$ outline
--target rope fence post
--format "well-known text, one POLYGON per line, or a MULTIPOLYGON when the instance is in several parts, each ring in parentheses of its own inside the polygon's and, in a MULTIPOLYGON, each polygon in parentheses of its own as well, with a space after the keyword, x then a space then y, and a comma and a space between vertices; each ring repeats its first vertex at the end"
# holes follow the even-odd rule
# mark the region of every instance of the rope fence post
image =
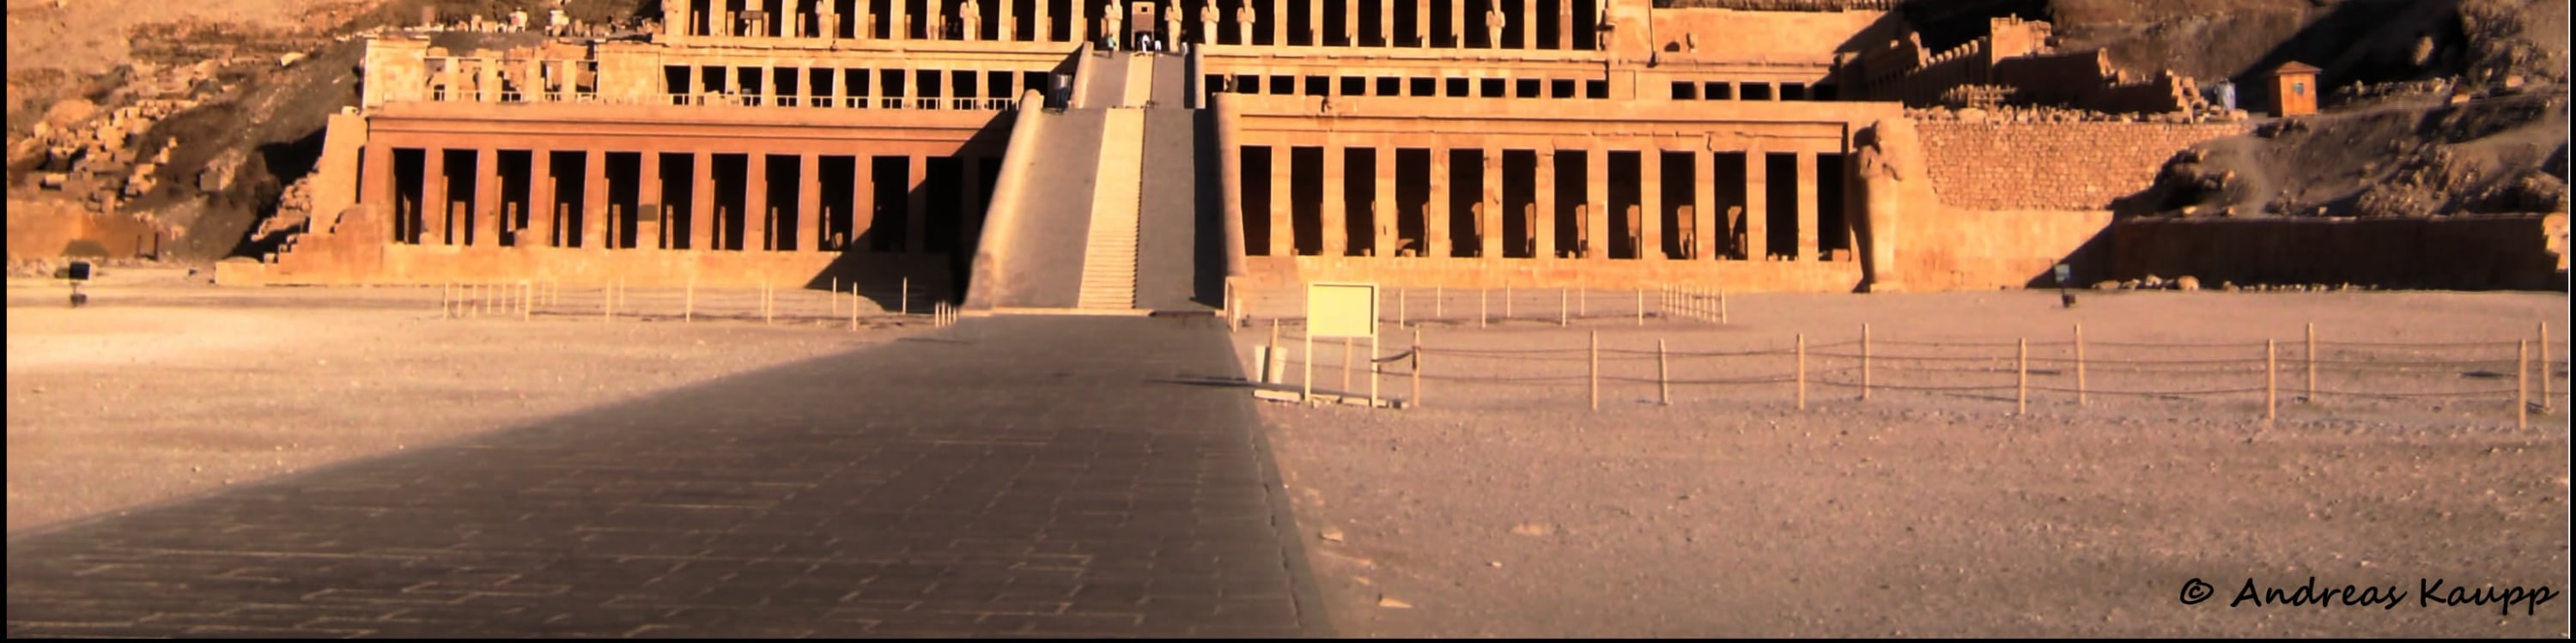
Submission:
POLYGON ((1669 376, 1667 350, 1667 343, 1665 339, 1659 338, 1658 343, 1657 361, 1658 369, 1659 405, 1671 405, 1669 393, 1669 376))
POLYGON ((533 314, 532 310, 534 301, 533 286, 530 282, 522 281, 518 286, 518 300, 522 321, 531 321, 533 314))
POLYGON ((1412 393, 1411 405, 1417 406, 1421 404, 1422 395, 1421 382, 1421 377, 1423 357, 1423 349, 1420 329, 1416 328, 1413 332, 1412 346, 1413 361, 1410 370, 1412 393))
POLYGON ((2514 404, 2516 412, 2516 428, 2519 430, 2528 428, 2529 401, 2528 396, 2528 374, 2530 370, 2529 347, 2529 340, 2517 340, 2516 398, 2514 404))
POLYGON ((453 318, 453 304, 454 282, 442 282, 441 300, 442 318, 445 319, 453 318))
POLYGON ((2079 405, 2089 405, 2089 390, 2087 385, 2086 362, 2085 357, 2084 342, 2081 324, 2074 324, 2074 343, 2076 386, 2079 398, 2079 405))
MULTIPOLYGON (((1504 309, 1504 319, 1508 320, 1513 317, 1513 291, 1510 283, 1507 279, 1505 286, 1504 309)), ((2546 343, 2544 340, 2543 344, 2545 347, 2546 343)))
POLYGON ((1314 363, 1311 332, 1302 332, 1304 348, 1303 350, 1302 387, 1301 401, 1311 406, 1314 402, 1312 394, 1313 362, 1314 363))
POLYGON ((1400 288, 1398 294, 1398 326, 1402 327, 1406 326, 1407 311, 1408 303, 1408 290, 1400 288))
POLYGON ((1642 326, 1645 312, 1643 305, 1643 291, 1642 287, 1638 287, 1635 291, 1635 325, 1642 326))
POLYGON ((2554 399, 2551 389, 2551 369, 2550 346, 2547 321, 2537 322, 2538 347, 2541 359, 2539 361, 2540 382, 2539 387, 2542 409, 2544 413, 2554 410, 2554 399))
POLYGON ((1435 319, 1445 318, 1445 285, 1435 285, 1435 319))
POLYGON ((1872 379, 1871 329, 1869 324, 1863 323, 1860 348, 1861 364, 1861 384, 1860 399, 1865 401, 1870 399, 1872 379))
POLYGON ((1718 294, 1718 303, 1719 323, 1722 325, 1731 325, 1728 320, 1727 295, 1726 291, 1721 289, 1718 294))
POLYGON ((1487 296, 1489 291, 1481 288, 1478 289, 1479 297, 1479 328, 1484 328, 1488 326, 1488 301, 1487 296))
MULTIPOLYGON (((839 305, 837 296, 838 292, 838 282, 837 275, 830 276, 829 291, 834 295, 830 302, 833 307, 831 312, 837 314, 839 305)), ((1231 280, 1227 284, 1229 297, 1231 293, 1231 280)))
POLYGON ((2016 416, 2027 416, 2028 381, 2028 346, 2026 338, 2019 338, 2017 342, 2017 405, 2016 416))
POLYGON ((1796 337, 1795 344, 1796 364, 1795 373, 1795 393, 1797 409, 1802 411, 1807 408, 1806 399, 1806 344, 1803 333, 1798 333, 1796 337))
MULTIPOLYGON (((694 305, 694 287, 695 283, 694 276, 688 281, 685 287, 684 302, 684 323, 693 321, 694 305)), ((834 301, 835 305, 834 312, 838 312, 837 303, 837 285, 835 285, 834 301)))
POLYGON ((1567 289, 1560 287, 1560 327, 1568 326, 1568 321, 1570 294, 1567 289))
POLYGON ((1591 409, 1597 411, 1599 407, 1599 369, 1598 330, 1590 331, 1589 366, 1588 377, 1590 392, 1591 409))
POLYGON ((1376 408, 1380 402, 1379 380, 1381 365, 1378 359, 1379 343, 1377 334, 1373 333, 1371 339, 1369 391, 1371 408, 1376 408))
POLYGON ((850 331, 859 331, 860 307, 859 284, 854 280, 852 291, 852 302, 849 308, 850 331))
POLYGON ((2265 422, 2267 426, 2273 423, 2277 418, 2277 348, 2275 340, 2266 339, 2266 387, 2265 422))
POLYGON ((1342 359, 1343 374, 1341 391, 1346 395, 1353 390, 1352 383, 1352 374, 1353 366, 1352 361, 1354 342, 1352 337, 1344 336, 1344 351, 1342 359))
POLYGON ((2305 329, 2305 347, 2303 358, 2305 363, 2306 391, 2303 401, 2310 404, 2316 403, 2318 373, 2316 363, 2316 355, 2317 345, 2315 323, 2308 322, 2305 329))

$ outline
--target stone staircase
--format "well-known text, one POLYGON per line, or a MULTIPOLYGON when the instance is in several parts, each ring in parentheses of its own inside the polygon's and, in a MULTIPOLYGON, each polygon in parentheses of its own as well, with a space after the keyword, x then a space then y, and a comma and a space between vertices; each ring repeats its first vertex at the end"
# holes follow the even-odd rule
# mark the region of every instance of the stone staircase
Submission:
POLYGON ((1104 123, 1098 179, 1095 184, 1078 308, 1094 310, 1135 310, 1140 202, 1141 198, 1141 163, 1144 116, 1140 109, 1112 108, 1104 123))

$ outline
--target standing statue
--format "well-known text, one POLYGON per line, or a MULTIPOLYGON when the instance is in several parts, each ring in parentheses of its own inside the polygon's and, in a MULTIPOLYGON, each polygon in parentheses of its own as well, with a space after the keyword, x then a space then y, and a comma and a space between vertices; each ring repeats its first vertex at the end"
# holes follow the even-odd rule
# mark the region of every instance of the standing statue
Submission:
POLYGON ((1236 14, 1238 37, 1238 44, 1250 46, 1254 43, 1253 29, 1258 17, 1258 13, 1252 6, 1250 0, 1246 0, 1239 7, 1236 14))
POLYGON ((1218 32, 1218 10, 1212 3, 1198 8, 1198 20, 1202 25, 1201 37, 1198 43, 1204 45, 1215 45, 1218 32))
POLYGON ((1101 26, 1105 37, 1118 38, 1126 35, 1123 29, 1123 25, 1125 17, 1114 0, 1105 0, 1101 5, 1101 26))
POLYGON ((959 9, 959 19, 962 26, 962 39, 970 41, 978 40, 980 36, 980 23, 981 13, 979 3, 975 0, 964 0, 959 9))
POLYGON ((1158 3, 1157 14, 1163 25, 1164 33, 1157 38, 1158 42, 1177 42, 1185 40, 1181 17, 1174 9, 1176 8, 1167 0, 1158 3))
POLYGON ((1507 17, 1501 10, 1499 5, 1494 5, 1484 15, 1485 27, 1489 37, 1488 42, 1488 48, 1500 49, 1504 47, 1503 38, 1507 17))

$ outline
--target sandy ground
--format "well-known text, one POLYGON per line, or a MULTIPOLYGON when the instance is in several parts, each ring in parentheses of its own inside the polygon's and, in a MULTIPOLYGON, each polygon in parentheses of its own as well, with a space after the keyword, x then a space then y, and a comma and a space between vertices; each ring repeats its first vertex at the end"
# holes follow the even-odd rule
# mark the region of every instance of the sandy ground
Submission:
MULTIPOLYGON (((442 320, 437 289, 219 289, 190 282, 182 272, 112 269, 84 309, 69 309, 60 282, 11 280, 7 321, 7 529, 11 533, 337 462, 514 426, 707 380, 880 342, 912 332, 874 319, 864 332, 849 332, 845 322, 762 323, 739 311, 728 321, 603 323, 591 314, 442 320)), ((734 296, 730 304, 744 307, 755 300, 734 296)))
MULTIPOLYGON (((1450 293, 1449 322, 1426 328, 1429 373, 1489 379, 1572 376, 1536 385, 1426 381, 1426 407, 1397 411, 1263 404, 1334 625, 1347 636, 2567 636, 2569 503, 2564 295, 2408 293, 2089 293, 2075 310, 2056 309, 2055 293, 2011 292, 1894 296, 1747 295, 1730 298, 1730 325, 1603 318, 1560 330, 1551 319, 1475 329, 1473 294, 1450 293), (2320 390, 2401 394, 2471 391, 2479 397, 2298 398, 2305 374, 2284 359, 2280 421, 2264 427, 2261 363, 2212 374, 2196 363, 2131 364, 2125 373, 2100 360, 2092 387, 2179 390, 2256 386, 2255 394, 2160 397, 2034 393, 2029 416, 2015 417, 2015 340, 2065 340, 2080 321, 2094 359, 2237 360, 2274 338, 2293 356, 2312 320, 2329 343, 2320 390), (1878 391, 1865 403, 1851 387, 1812 386, 1808 411, 1796 410, 1794 383, 1675 387, 1673 406, 1657 406, 1651 350, 1660 338, 1676 353, 1788 348, 1803 330, 1815 352, 1846 352, 1868 322, 1879 354, 1986 356, 1981 362, 1879 362, 1876 383, 2003 386, 1978 391, 1878 391), (2553 321, 2555 412, 2533 414, 2529 430, 2512 429, 2512 340, 2534 336, 2542 319, 2553 321), (2314 577, 2318 589, 2352 585, 2405 591, 2399 607, 2230 604, 2247 583, 2293 591, 2314 577), (2425 582, 2452 588, 2548 588, 2558 596, 2536 606, 2418 604, 2425 582), (1608 361, 1601 411, 1589 411, 1583 350, 1596 329, 1605 348, 1643 349, 1644 360, 1608 361), (2108 342, 2234 343, 2214 349, 2107 347, 2108 342), (2181 594, 2194 578, 2212 586, 2208 601, 2184 605, 2181 594), (1468 357, 1469 352, 1576 348, 1571 360, 1547 352, 1468 357), (2495 342, 2506 344, 2402 349, 2361 344, 2495 342)), ((1795 370, 1794 357, 1705 358, 1691 377, 1754 379, 1795 370)), ((1339 389, 1339 347, 1326 342, 1317 380, 1339 389)), ((1553 318, 1555 292, 1517 302, 1521 316, 1553 318)), ((1381 391, 1393 398, 1409 393, 1403 364, 1392 364, 1381 391)), ((1627 296, 1592 299, 1596 316, 1632 313, 1627 296)), ((1237 336, 1247 358, 1269 333, 1259 321, 1237 336)))

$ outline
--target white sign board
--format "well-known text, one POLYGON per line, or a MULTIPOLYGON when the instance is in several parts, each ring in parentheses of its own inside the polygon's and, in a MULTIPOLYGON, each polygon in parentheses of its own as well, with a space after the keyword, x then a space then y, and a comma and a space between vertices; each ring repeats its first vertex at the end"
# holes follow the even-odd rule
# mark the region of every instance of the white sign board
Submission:
POLYGON ((1307 335, 1311 338, 1375 338, 1377 327, 1378 286, 1374 284, 1313 282, 1307 285, 1307 335))

